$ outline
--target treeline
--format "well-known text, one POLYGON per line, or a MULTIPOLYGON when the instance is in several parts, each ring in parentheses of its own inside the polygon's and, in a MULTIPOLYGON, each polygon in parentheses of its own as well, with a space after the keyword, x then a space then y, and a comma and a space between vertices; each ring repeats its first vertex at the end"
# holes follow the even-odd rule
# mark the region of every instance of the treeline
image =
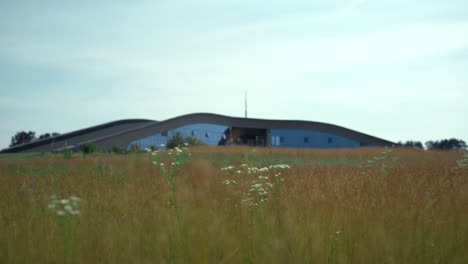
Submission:
POLYGON ((32 131, 27 132, 25 131, 21 131, 17 133, 11 138, 11 142, 10 147, 12 147, 18 145, 32 142, 36 140, 43 139, 60 135, 59 133, 55 132, 42 134, 37 137, 36 138, 36 133, 32 131))
MULTIPOLYGON (((428 141, 424 144, 426 148, 426 149, 433 150, 466 150, 467 148, 465 141, 458 139, 453 138, 449 139, 445 139, 434 141, 428 141)), ((411 141, 402 142, 400 141, 396 144, 399 146, 423 149, 423 144, 419 141, 415 141, 409 140, 411 141)))

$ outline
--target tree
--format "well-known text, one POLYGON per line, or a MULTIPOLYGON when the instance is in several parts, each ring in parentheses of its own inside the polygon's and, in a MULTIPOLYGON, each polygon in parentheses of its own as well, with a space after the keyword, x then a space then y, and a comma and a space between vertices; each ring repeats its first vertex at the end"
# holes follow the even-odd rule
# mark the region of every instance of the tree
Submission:
POLYGON ((414 141, 410 140, 408 141, 406 141, 403 145, 403 146, 413 148, 418 148, 422 149, 423 147, 422 143, 418 141, 414 141))
POLYGON ((39 139, 41 139, 47 138, 51 137, 50 133, 46 133, 41 135, 40 134, 39 139))
POLYGON ((427 141, 425 144, 427 149, 448 150, 464 150, 468 149, 466 143, 462 140, 461 140, 453 138, 449 139, 445 139, 438 141, 427 141))
POLYGON ((422 143, 419 141, 414 141, 410 140, 405 142, 398 141, 396 145, 399 146, 413 148, 417 148, 422 149, 423 147, 422 143))
POLYGON ((15 133, 15 136, 12 137, 10 147, 31 142, 35 137, 35 132, 31 131, 28 132, 22 131, 15 133))
POLYGON ((39 139, 43 139, 56 136, 60 135, 59 133, 55 132, 51 133, 46 133, 39 136, 39 139))

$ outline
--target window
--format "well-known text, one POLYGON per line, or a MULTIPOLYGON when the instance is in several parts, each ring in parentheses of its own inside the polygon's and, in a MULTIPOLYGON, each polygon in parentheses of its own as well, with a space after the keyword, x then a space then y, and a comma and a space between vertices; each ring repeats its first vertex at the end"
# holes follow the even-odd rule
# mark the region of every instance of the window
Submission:
POLYGON ((282 137, 278 136, 272 136, 272 140, 271 145, 274 146, 279 146, 282 141, 281 140, 283 140, 284 142, 284 138, 282 137), (282 138, 283 138, 283 139, 280 139, 282 138))
POLYGON ((168 131, 164 131, 160 134, 163 136, 168 136, 168 131))
POLYGON ((209 137, 209 133, 207 131, 205 134, 206 139, 207 138, 209 137))
POLYGON ((278 136, 272 136, 272 146, 279 146, 280 144, 280 137, 278 136))
POLYGON ((304 137, 304 143, 308 143, 309 142, 309 138, 308 137, 304 137))
POLYGON ((280 136, 280 143, 284 143, 285 139, 283 136, 280 136))
POLYGON ((195 136, 196 135, 196 131, 194 130, 192 130, 191 133, 192 136, 195 136))
POLYGON ((329 145, 331 143, 333 143, 333 138, 329 137, 328 136, 328 141, 329 145))

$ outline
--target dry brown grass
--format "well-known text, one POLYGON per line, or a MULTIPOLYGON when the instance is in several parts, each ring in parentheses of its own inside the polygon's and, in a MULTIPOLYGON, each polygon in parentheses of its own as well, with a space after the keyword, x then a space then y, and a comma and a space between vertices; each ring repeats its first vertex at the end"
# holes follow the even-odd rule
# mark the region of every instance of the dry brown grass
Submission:
POLYGON ((20 159, 0 158, 0 263, 61 263, 71 260, 78 263, 340 263, 468 263, 468 172, 457 167, 456 161, 462 157, 461 153, 395 149, 392 154, 399 157, 391 174, 383 173, 379 164, 373 168, 358 168, 371 157, 380 155, 383 149, 329 150, 305 150, 232 147, 224 148, 198 147, 191 150, 194 158, 182 168, 176 180, 177 210, 170 206, 171 196, 168 184, 146 155, 75 157, 68 161, 58 154, 20 159), (297 164, 283 174, 285 179, 279 203, 270 200, 264 211, 253 214, 236 200, 228 186, 222 184, 224 175, 220 170, 228 161, 237 165, 246 161, 256 164, 267 163, 273 159, 293 162, 297 164), (63 249, 62 229, 55 216, 47 207, 49 197, 54 194, 63 197, 74 195, 82 198, 80 206, 81 214, 72 222, 73 256, 67 259, 63 249), (326 163, 313 163, 319 159, 326 163), (178 215, 181 223, 176 224, 178 215))

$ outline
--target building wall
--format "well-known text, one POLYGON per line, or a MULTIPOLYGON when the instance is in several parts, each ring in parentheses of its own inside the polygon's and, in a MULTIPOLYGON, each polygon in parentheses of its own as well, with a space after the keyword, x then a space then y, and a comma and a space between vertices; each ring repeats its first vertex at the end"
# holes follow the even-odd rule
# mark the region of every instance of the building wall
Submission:
POLYGON ((310 130, 300 130, 278 129, 270 129, 271 137, 271 145, 274 147, 307 148, 320 148, 324 149, 331 148, 351 148, 360 147, 360 142, 354 140, 339 136, 323 132, 314 131, 310 130))
MULTIPOLYGON (((358 141, 328 133, 309 130, 283 129, 270 129, 269 132, 272 147, 308 148, 319 148, 323 149, 334 148, 351 148, 360 147, 360 142, 358 141)), ((200 139, 204 144, 216 146, 225 136, 225 132, 229 127, 227 126, 203 123, 187 125, 133 141, 127 146, 127 150, 130 150, 132 145, 137 145, 140 149, 151 148, 151 146, 160 147, 161 144, 167 145, 167 143, 178 131, 185 137, 191 135, 200 139)))
POLYGON ((184 126, 174 129, 166 131, 144 138, 133 141, 126 147, 129 151, 132 145, 137 145, 141 149, 150 148, 153 146, 160 148, 161 144, 167 145, 167 143, 177 132, 181 133, 184 138, 190 135, 194 136, 200 139, 204 144, 209 145, 218 145, 219 141, 222 139, 225 132, 228 128, 227 126, 203 123, 199 123, 197 124, 192 124, 184 126))

